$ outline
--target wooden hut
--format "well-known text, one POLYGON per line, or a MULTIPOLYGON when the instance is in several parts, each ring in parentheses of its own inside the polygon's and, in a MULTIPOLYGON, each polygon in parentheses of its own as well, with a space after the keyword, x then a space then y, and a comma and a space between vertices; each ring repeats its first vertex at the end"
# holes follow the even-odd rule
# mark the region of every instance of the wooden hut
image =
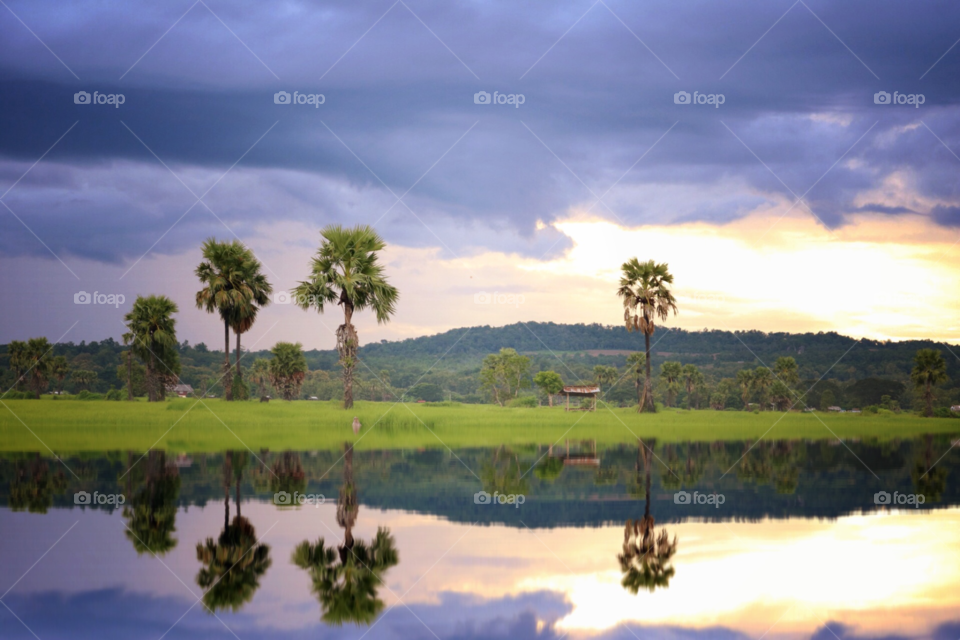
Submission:
POLYGON ((595 411, 598 397, 600 392, 600 387, 595 385, 589 385, 585 386, 564 386, 562 394, 566 396, 566 411, 577 410, 590 410, 595 411), (592 398, 593 402, 585 409, 581 407, 570 408, 570 397, 581 398, 592 398))

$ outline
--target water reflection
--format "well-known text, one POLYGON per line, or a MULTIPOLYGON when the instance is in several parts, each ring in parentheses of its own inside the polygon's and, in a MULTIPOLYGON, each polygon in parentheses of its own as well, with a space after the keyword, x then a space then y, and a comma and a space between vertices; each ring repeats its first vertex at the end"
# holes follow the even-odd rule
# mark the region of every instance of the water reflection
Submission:
POLYGON ((353 474, 354 452, 352 444, 346 443, 343 458, 344 463, 343 480, 339 492, 336 516, 337 523, 344 531, 343 541, 336 550, 321 537, 314 543, 305 540, 298 545, 292 555, 292 562, 310 575, 313 593, 319 600, 322 612, 321 619, 328 624, 341 625, 347 622, 370 625, 385 607, 384 603, 377 595, 387 570, 399 563, 399 557, 394 539, 387 528, 379 526, 375 538, 368 544, 354 539, 353 532, 359 511, 359 502, 353 474))
POLYGON ((243 472, 248 463, 247 453, 226 452, 223 463, 224 511, 224 526, 216 542, 212 537, 196 545, 197 558, 203 565, 196 577, 197 584, 204 589, 203 602, 211 613, 224 608, 237 611, 246 603, 252 600, 260 585, 259 581, 271 564, 268 545, 259 543, 253 525, 241 515, 241 500, 240 489, 243 472), (235 479, 236 492, 235 496, 236 514, 231 524, 229 500, 232 479, 235 479))
POLYGON ((172 536, 176 529, 176 520, 181 482, 178 469, 172 462, 167 462, 165 451, 151 451, 140 461, 134 463, 134 454, 128 454, 126 495, 130 496, 129 501, 124 507, 123 516, 126 521, 126 535, 133 545, 138 554, 147 553, 162 555, 174 548, 178 541, 172 536))
POLYGON ((40 453, 35 453, 16 461, 13 476, 9 490, 9 504, 12 510, 17 511, 27 510, 32 513, 46 513, 52 504, 54 494, 62 495, 66 492, 67 479, 62 469, 52 472, 50 468, 50 462, 41 458, 40 453))
POLYGON ((671 543, 668 532, 665 528, 656 533, 655 522, 650 508, 651 466, 651 451, 655 444, 655 439, 645 445, 642 441, 638 445, 638 462, 636 470, 638 485, 642 466, 644 493, 645 497, 643 518, 636 520, 626 520, 622 552, 617 556, 623 576, 621 584, 626 589, 636 595, 641 588, 652 592, 659 588, 667 588, 675 572, 671 562, 677 550, 678 542, 676 534, 671 543))

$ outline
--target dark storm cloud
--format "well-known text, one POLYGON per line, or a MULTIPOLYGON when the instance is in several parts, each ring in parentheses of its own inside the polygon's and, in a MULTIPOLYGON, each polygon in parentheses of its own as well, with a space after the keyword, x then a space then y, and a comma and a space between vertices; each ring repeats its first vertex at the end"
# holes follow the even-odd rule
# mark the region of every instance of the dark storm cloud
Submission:
MULTIPOLYGON (((109 261, 135 259, 180 218, 196 199, 135 136, 133 132, 199 196, 239 159, 235 172, 261 188, 231 200, 229 179, 217 185, 205 201, 238 234, 265 220, 372 222, 381 218, 389 239, 411 245, 440 245, 417 216, 455 253, 485 246, 541 256, 551 245, 533 240, 536 220, 552 221, 574 206, 628 224, 734 220, 764 202, 804 200, 828 226, 841 225, 850 213, 899 215, 909 210, 880 202, 856 207, 853 199, 898 171, 913 172, 919 194, 950 206, 956 201, 960 48, 939 59, 955 41, 960 7, 950 3, 704 2, 508 4, 477 2, 210 4, 179 7, 124 3, 74 6, 51 2, 11 3, 11 7, 64 62, 69 71, 9 13, 0 18, 1 194, 76 121, 77 125, 3 200, 55 251, 109 261), (123 106, 74 105, 74 92, 123 93, 123 106), (323 106, 276 105, 274 92, 323 93, 323 106), (523 106, 473 104, 477 91, 524 94, 523 106), (678 91, 725 95, 721 107, 674 104, 678 91), (879 92, 925 95, 921 107, 873 103, 879 92), (292 175, 315 177, 315 186, 291 179, 292 175)), ((176 252, 224 226, 198 204, 155 249, 176 252)), ((0 209, 3 253, 49 255, 5 209, 0 209)), ((949 213, 933 215, 940 224, 955 225, 949 213)))

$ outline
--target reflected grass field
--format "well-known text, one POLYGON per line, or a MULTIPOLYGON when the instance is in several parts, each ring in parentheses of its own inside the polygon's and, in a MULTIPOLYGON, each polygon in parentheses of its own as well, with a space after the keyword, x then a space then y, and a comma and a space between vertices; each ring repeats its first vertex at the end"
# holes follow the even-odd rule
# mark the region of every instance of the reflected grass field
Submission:
POLYGON ((59 453, 81 451, 168 449, 175 451, 217 451, 245 446, 254 449, 332 450, 342 448, 344 442, 356 442, 357 449, 374 449, 496 446, 502 444, 551 444, 591 438, 601 445, 634 442, 637 437, 671 441, 697 441, 773 439, 872 438, 883 440, 929 433, 960 433, 960 421, 949 419, 927 419, 905 414, 876 416, 849 414, 665 410, 655 414, 638 415, 635 410, 600 407, 596 413, 567 412, 560 408, 501 408, 493 405, 403 404, 360 402, 349 412, 331 402, 227 402, 217 399, 175 399, 164 403, 51 400, 5 400, 0 409, 0 451, 54 450, 59 453), (355 415, 364 426, 356 436, 350 426, 355 415))

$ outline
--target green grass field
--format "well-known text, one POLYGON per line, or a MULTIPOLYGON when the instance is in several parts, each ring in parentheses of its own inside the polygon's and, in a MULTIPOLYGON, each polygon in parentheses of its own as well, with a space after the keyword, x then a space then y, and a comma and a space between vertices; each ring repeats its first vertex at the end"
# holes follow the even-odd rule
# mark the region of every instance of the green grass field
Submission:
POLYGON ((520 409, 486 405, 400 404, 360 402, 349 412, 330 402, 254 402, 230 403, 215 399, 176 399, 165 403, 45 400, 7 400, 0 407, 0 451, 46 451, 47 447, 58 453, 159 448, 175 451, 203 452, 239 448, 304 451, 339 449, 348 441, 356 442, 357 449, 376 449, 495 446, 502 444, 550 444, 565 440, 595 439, 599 445, 634 442, 638 436, 666 441, 697 441, 771 439, 895 438, 930 433, 960 433, 960 421, 949 419, 926 419, 910 415, 880 415, 730 412, 666 410, 654 415, 639 415, 632 409, 600 409, 595 413, 566 412, 561 408, 520 409), (355 414, 364 426, 355 437, 350 425, 355 414))

